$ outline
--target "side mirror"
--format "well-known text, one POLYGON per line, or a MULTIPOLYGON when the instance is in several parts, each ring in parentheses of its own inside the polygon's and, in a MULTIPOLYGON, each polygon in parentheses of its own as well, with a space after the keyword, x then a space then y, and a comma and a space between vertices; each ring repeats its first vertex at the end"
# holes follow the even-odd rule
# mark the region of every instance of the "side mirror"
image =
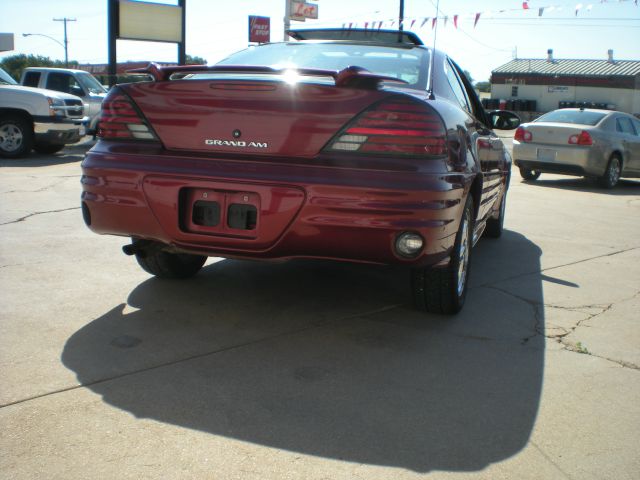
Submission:
POLYGON ((513 112, 500 110, 488 112, 492 128, 496 129, 505 130, 512 130, 517 128, 521 124, 521 120, 519 116, 513 112))
POLYGON ((81 97, 85 97, 86 95, 83 89, 77 86, 74 86, 70 88, 70 94, 75 95, 81 97))

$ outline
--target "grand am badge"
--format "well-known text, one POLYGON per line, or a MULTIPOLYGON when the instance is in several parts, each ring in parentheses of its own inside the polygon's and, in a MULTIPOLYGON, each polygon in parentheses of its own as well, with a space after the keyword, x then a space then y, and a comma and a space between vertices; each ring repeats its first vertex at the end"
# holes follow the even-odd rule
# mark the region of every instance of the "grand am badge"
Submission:
POLYGON ((220 146, 242 148, 257 148, 264 149, 268 148, 268 142, 261 142, 233 140, 209 139, 204 140, 205 145, 212 146, 220 146))

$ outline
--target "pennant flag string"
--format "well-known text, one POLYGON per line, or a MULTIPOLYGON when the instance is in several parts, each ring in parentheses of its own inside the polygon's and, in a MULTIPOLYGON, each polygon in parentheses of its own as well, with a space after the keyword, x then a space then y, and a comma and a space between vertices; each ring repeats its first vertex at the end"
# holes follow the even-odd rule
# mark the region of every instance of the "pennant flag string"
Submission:
MULTIPOLYGON (((441 14, 434 17, 416 17, 404 18, 402 22, 397 19, 377 20, 362 22, 349 22, 342 23, 342 27, 352 29, 363 25, 365 30, 376 29, 380 30, 384 27, 392 29, 395 25, 396 28, 403 27, 410 29, 416 27, 421 29, 425 27, 428 22, 431 21, 432 30, 436 28, 438 19, 442 20, 446 28, 451 17, 454 28, 459 29, 460 27, 459 23, 461 19, 473 19, 473 27, 476 28, 481 16, 485 18, 495 18, 492 11, 488 10, 481 12, 450 15, 441 14)), ((537 16, 540 17, 553 11, 561 12, 566 6, 568 10, 572 7, 565 5, 551 5, 537 6, 537 16)), ((521 4, 521 8, 502 9, 494 12, 499 13, 512 12, 526 10, 531 10, 530 0, 520 0, 521 4)), ((593 4, 576 3, 573 9, 574 16, 577 17, 581 11, 591 12, 593 8, 593 4)), ((636 7, 638 6, 638 0, 616 0, 619 2, 633 2, 636 7)), ((610 0, 600 0, 600 3, 606 3, 610 0)))

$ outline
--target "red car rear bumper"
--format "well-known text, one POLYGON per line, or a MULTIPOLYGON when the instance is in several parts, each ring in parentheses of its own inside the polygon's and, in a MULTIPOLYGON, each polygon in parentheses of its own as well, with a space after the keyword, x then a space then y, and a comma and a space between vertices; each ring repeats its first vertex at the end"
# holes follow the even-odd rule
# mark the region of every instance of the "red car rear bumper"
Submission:
POLYGON ((364 169, 348 164, 337 166, 311 160, 305 164, 300 162, 198 158, 146 147, 138 151, 135 145, 100 141, 87 155, 82 164, 82 199, 85 221, 94 232, 155 240, 172 246, 178 250, 214 256, 271 259, 303 257, 386 264, 432 265, 446 261, 453 246, 465 197, 473 178, 469 175, 442 172, 444 163, 423 168, 386 169, 382 166, 364 169), (398 235, 404 232, 418 232, 426 242, 423 250, 415 258, 405 258, 397 253, 394 246, 398 235), (200 205, 217 205, 218 222, 203 222, 193 216, 196 202, 200 205), (233 211, 242 213, 244 209, 256 217, 239 227, 230 219, 233 211))

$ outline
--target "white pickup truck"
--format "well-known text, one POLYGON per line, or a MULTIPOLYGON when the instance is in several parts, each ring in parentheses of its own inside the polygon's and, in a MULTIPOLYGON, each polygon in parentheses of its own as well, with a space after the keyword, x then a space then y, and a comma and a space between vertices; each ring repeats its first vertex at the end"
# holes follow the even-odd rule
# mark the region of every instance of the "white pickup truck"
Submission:
POLYGON ((78 142, 85 134, 89 118, 84 115, 84 108, 82 99, 76 96, 56 91, 19 86, 4 70, 0 69, 0 157, 11 158, 24 156, 33 149, 40 153, 54 153, 62 149, 65 145, 78 142))
POLYGON ((96 132, 102 104, 107 91, 93 75, 84 70, 47 67, 27 67, 22 73, 20 84, 24 86, 41 88, 58 91, 78 96, 83 100, 85 115, 89 117, 89 123, 87 127, 87 133, 92 135, 96 132))

